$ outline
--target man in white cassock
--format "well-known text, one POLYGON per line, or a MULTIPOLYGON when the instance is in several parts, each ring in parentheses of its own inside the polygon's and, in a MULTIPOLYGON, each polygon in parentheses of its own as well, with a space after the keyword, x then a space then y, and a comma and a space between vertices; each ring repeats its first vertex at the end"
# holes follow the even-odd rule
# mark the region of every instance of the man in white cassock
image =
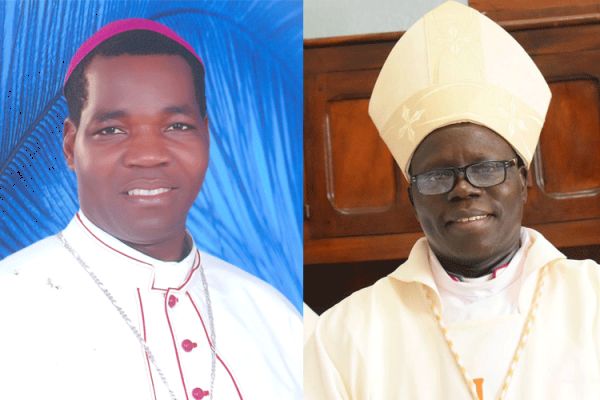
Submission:
POLYGON ((265 283, 238 268, 197 249, 185 226, 186 216, 202 184, 208 161, 209 138, 204 91, 204 66, 190 45, 167 27, 149 20, 133 19, 112 22, 93 35, 75 54, 66 76, 64 89, 70 112, 64 126, 64 151, 68 166, 76 172, 81 208, 63 232, 40 241, 0 262, 0 399, 187 399, 301 399, 302 329, 300 316, 284 297, 265 283))
POLYGON ((592 261, 569 261, 537 231, 520 226, 527 193, 526 178, 551 97, 548 85, 528 55, 508 33, 479 12, 455 2, 446 2, 420 19, 400 39, 385 62, 372 93, 369 113, 410 185, 409 196, 426 237, 417 241, 405 263, 374 285, 354 293, 322 315, 305 347, 304 387, 306 399, 600 399, 600 267, 592 261))

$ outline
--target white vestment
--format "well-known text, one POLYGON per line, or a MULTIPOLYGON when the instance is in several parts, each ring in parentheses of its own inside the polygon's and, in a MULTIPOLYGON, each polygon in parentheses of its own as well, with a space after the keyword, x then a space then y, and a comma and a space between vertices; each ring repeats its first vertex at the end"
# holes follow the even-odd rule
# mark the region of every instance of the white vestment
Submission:
MULTIPOLYGON (((472 379, 483 379, 483 393, 486 400, 495 399, 516 347, 531 304, 539 272, 545 266, 546 276, 542 289, 537 316, 508 390, 506 399, 600 399, 600 268, 595 262, 568 260, 541 235, 530 229, 525 229, 523 248, 500 278, 501 289, 497 293, 488 282, 478 283, 473 302, 483 302, 464 312, 457 305, 460 300, 469 308, 467 296, 457 296, 440 301, 440 291, 433 275, 429 247, 425 239, 419 240, 413 248, 407 261, 391 274, 371 286, 355 293, 320 316, 315 329, 305 348, 304 387, 306 399, 432 399, 470 399, 470 394, 433 314, 425 292, 430 291, 441 310, 448 332, 472 379), (488 306, 489 313, 481 313, 483 306, 488 306)), ((448 285, 443 289, 448 294, 453 288, 448 285)))
MULTIPOLYGON (((187 257, 179 262, 163 262, 138 252, 96 227, 80 211, 63 232, 64 238, 103 284, 145 339, 156 362, 177 399, 210 399, 212 361, 210 320, 201 269, 205 272, 215 329, 215 362, 214 399, 300 399, 302 395, 302 323, 299 314, 281 294, 259 279, 213 256, 200 252, 194 247, 187 257)), ((65 248, 57 236, 50 236, 0 261, 0 399, 137 399, 162 400, 171 398, 157 370, 130 328, 111 302, 85 270, 65 248)))
POLYGON ((304 334, 304 344, 312 334, 317 320, 318 320, 318 315, 304 302, 303 308, 303 312, 304 334))

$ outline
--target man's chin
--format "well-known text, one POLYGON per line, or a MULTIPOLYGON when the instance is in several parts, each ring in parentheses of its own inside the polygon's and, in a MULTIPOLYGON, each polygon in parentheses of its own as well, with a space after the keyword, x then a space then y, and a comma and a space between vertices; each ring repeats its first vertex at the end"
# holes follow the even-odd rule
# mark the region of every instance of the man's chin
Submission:
POLYGON ((107 233, 125 243, 133 243, 141 245, 149 245, 167 240, 173 236, 178 236, 185 233, 185 218, 180 218, 179 216, 148 212, 149 213, 142 213, 114 215, 109 226, 102 227, 107 233))
POLYGON ((466 243, 457 243, 450 247, 451 251, 439 252, 433 251, 441 258, 440 261, 444 260, 459 265, 471 268, 474 270, 484 269, 488 267, 491 260, 495 259, 495 255, 499 250, 494 246, 483 246, 478 243, 476 244, 471 241, 466 243))
POLYGON ((186 234, 185 225, 167 226, 152 225, 147 226, 136 224, 121 235, 115 237, 133 249, 156 259, 167 261, 176 261, 181 260, 189 249, 186 239, 186 234))
POLYGON ((145 221, 140 221, 122 228, 119 236, 116 237, 121 241, 134 243, 142 245, 149 245, 166 240, 171 236, 177 236, 185 232, 185 225, 170 223, 155 223, 158 222, 163 222, 155 220, 151 222, 145 221))

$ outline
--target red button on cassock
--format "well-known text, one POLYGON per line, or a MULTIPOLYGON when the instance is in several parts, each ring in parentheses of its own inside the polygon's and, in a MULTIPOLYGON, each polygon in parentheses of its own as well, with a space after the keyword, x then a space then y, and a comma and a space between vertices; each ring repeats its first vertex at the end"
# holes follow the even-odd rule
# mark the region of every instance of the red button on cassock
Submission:
POLYGON ((193 342, 188 339, 186 339, 182 341, 182 346, 185 351, 188 352, 192 351, 196 346, 197 348, 197 343, 193 342))
POLYGON ((177 303, 178 302, 178 298, 176 296, 172 295, 170 295, 168 299, 168 303, 169 307, 173 308, 177 303))
POLYGON ((194 388, 192 392, 192 396, 197 400, 203 399, 204 397, 209 395, 209 391, 205 391, 200 388, 194 388))

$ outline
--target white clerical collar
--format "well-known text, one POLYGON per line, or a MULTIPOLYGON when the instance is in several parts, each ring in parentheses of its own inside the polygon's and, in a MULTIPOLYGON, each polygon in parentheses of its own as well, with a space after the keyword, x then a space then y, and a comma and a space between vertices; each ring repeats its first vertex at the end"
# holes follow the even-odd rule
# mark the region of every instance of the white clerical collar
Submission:
POLYGON ((445 322, 449 324, 472 320, 480 320, 522 312, 519 302, 525 261, 532 243, 530 236, 526 229, 521 229, 521 246, 506 267, 497 273, 493 279, 479 279, 464 281, 453 280, 445 271, 432 251, 429 251, 429 262, 434 280, 440 297, 442 314, 445 322))
POLYGON ((94 245, 103 247, 111 252, 118 258, 133 268, 137 267, 141 267, 152 274, 152 282, 151 287, 154 289, 165 290, 170 288, 179 289, 185 285, 191 276, 194 270, 198 268, 200 261, 198 252, 190 235, 191 249, 187 256, 182 261, 162 261, 142 253, 126 244, 104 231, 93 223, 79 210, 72 223, 85 233, 88 241, 92 241, 94 245))
POLYGON ((530 246, 530 240, 529 235, 525 229, 521 229, 520 234, 521 245, 507 266, 496 273, 489 276, 461 281, 456 281, 444 270, 439 261, 431 249, 429 247, 429 262, 435 283, 439 291, 444 291, 465 297, 480 298, 493 295, 501 291, 510 285, 521 276, 522 268, 522 261, 527 250, 530 246))

